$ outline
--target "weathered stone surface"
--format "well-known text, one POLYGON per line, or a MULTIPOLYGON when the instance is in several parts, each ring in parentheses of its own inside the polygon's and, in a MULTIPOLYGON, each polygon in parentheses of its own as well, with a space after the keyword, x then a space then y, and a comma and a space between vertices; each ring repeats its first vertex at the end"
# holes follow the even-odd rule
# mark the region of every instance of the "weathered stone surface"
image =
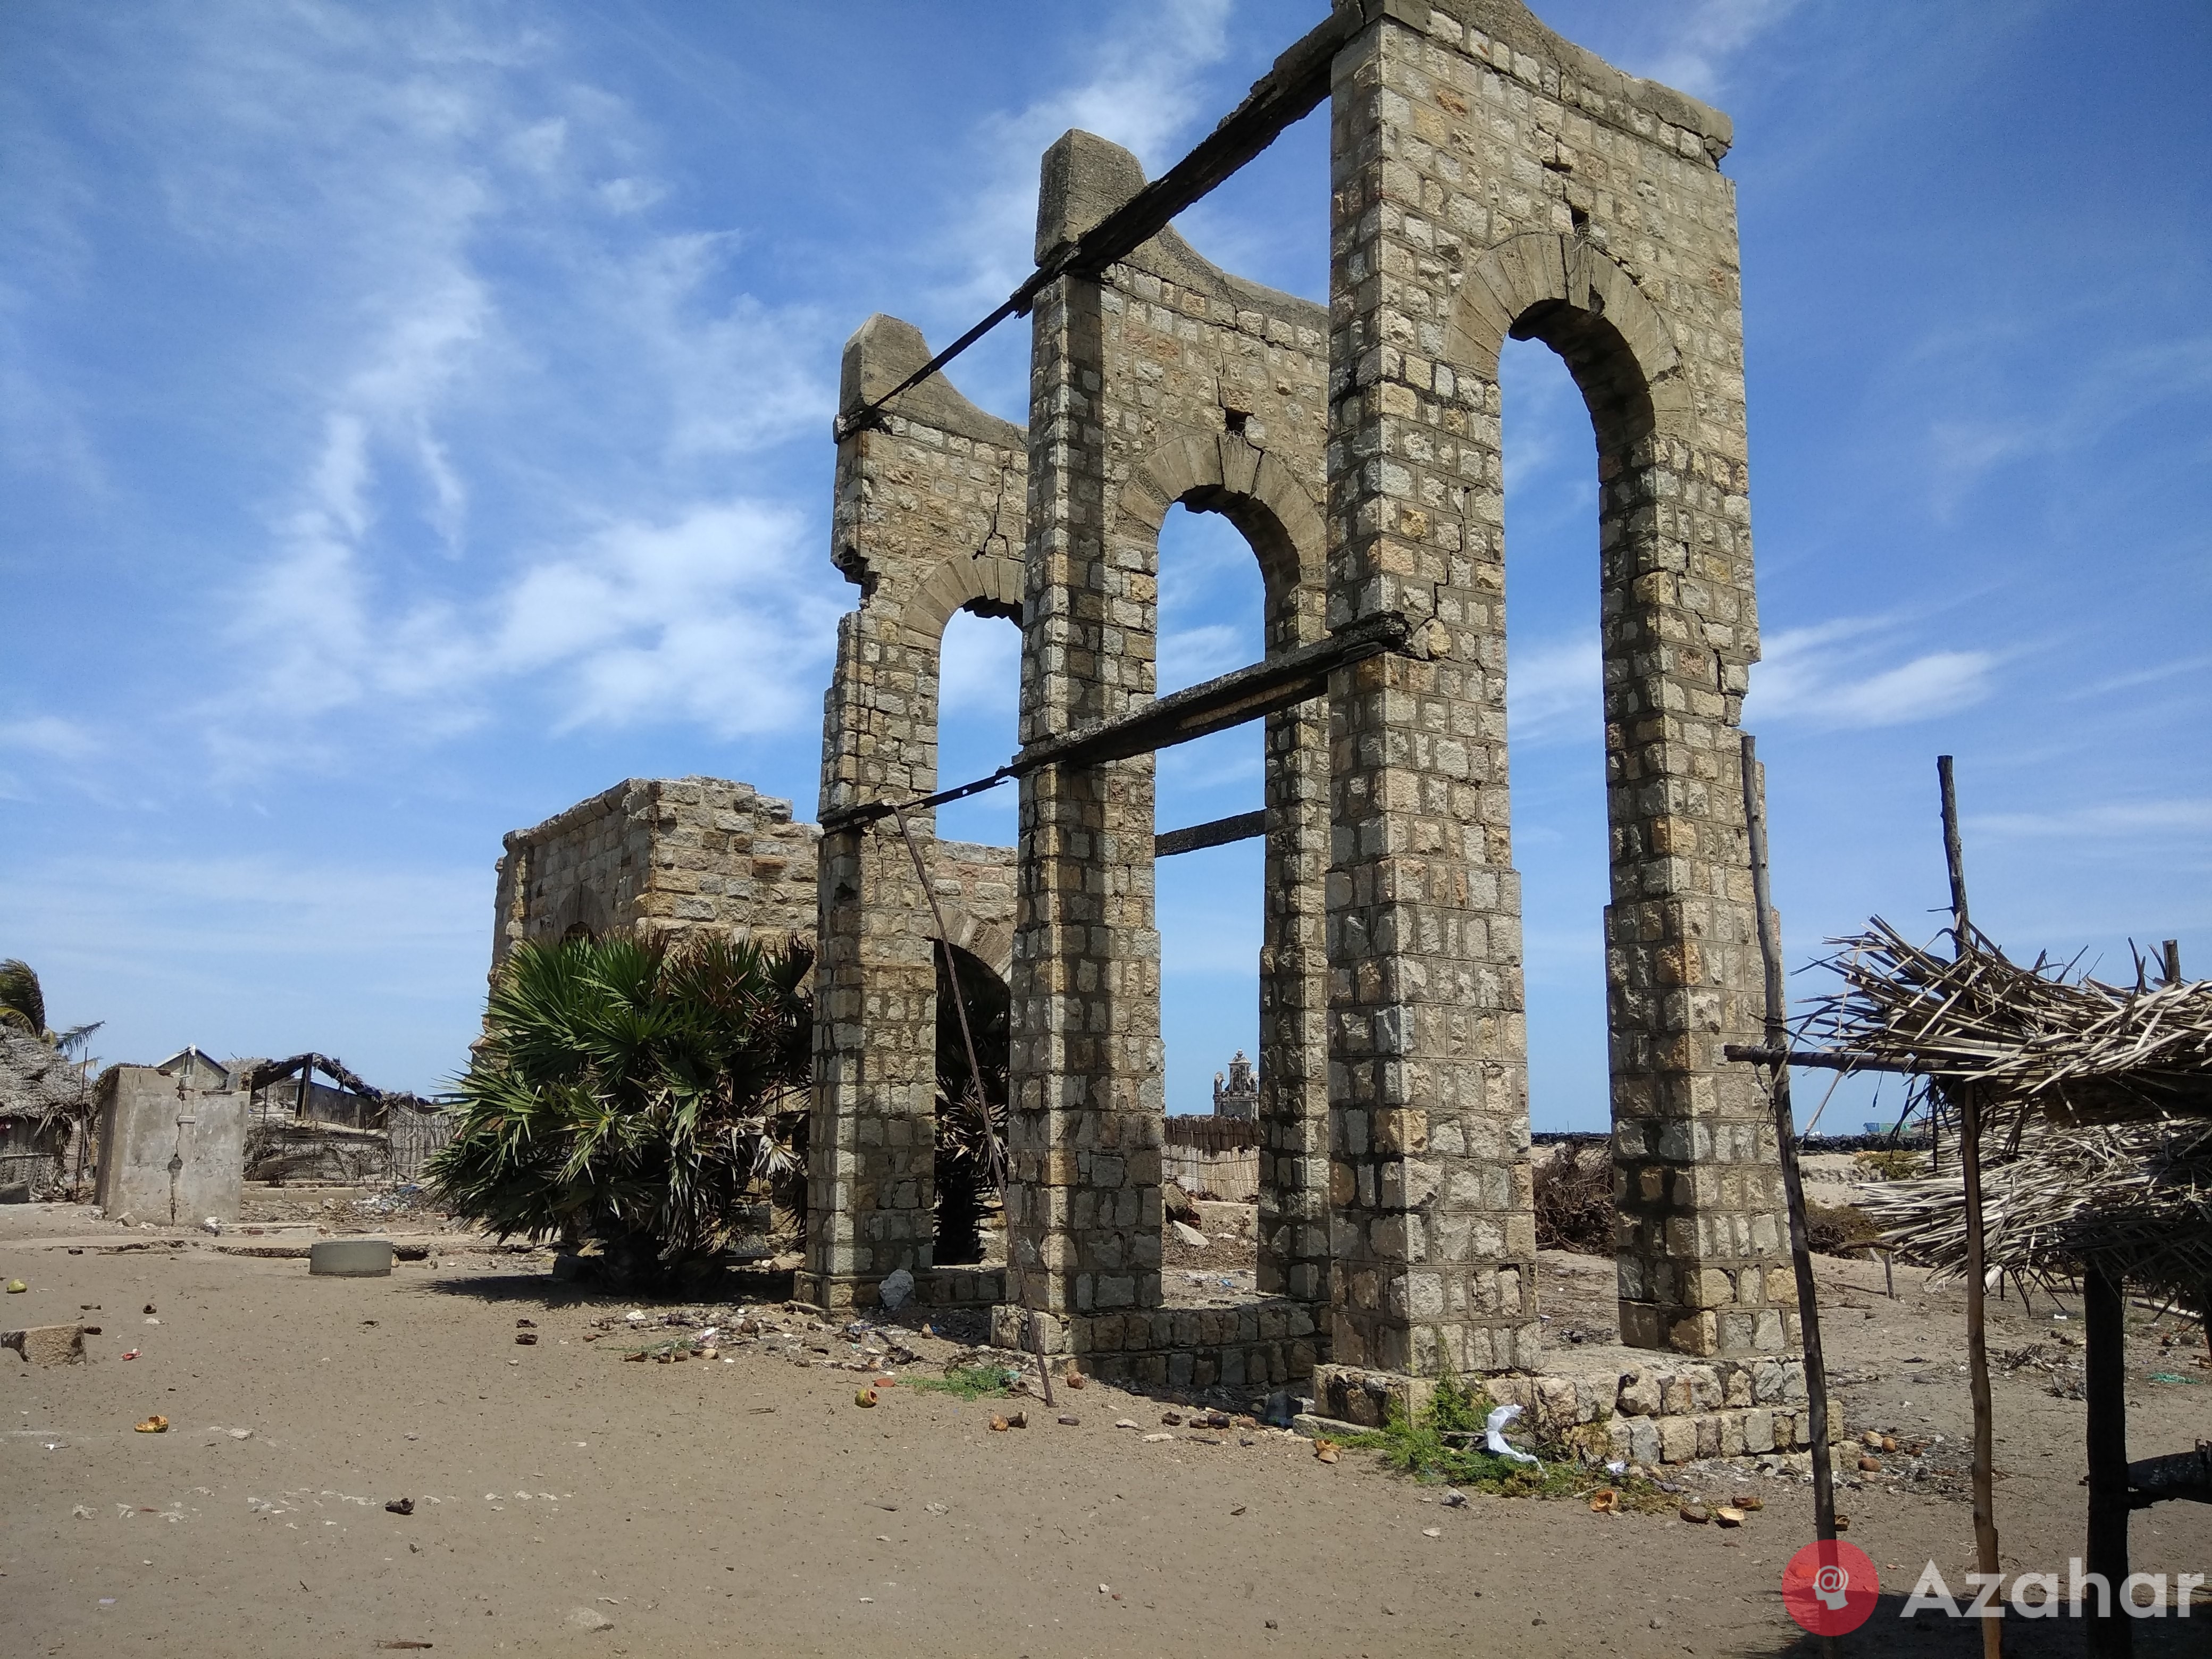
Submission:
POLYGON ((78 1324, 52 1324, 0 1332, 0 1348, 14 1349, 27 1363, 43 1365, 82 1363, 86 1357, 83 1340, 87 1328, 78 1324))

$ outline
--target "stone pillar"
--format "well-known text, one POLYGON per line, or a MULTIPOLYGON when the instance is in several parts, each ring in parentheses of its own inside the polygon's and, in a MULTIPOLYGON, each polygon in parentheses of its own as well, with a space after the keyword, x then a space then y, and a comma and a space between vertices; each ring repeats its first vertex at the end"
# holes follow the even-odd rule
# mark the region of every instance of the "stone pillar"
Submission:
POLYGON ((1377 656, 1334 677, 1330 695, 1332 846, 1328 927, 1334 1270, 1330 1342, 1335 1363, 1431 1374, 1534 1365, 1537 1336, 1517 877, 1510 864, 1505 743, 1502 544, 1492 524, 1468 522, 1467 491, 1495 462, 1481 392, 1438 366, 1452 273, 1426 242, 1419 217, 1428 182, 1413 162, 1459 166, 1409 129, 1411 99, 1426 94, 1422 38, 1386 13, 1338 57, 1334 92, 1328 621, 1332 628, 1393 611, 1415 623, 1417 654, 1377 656))
MULTIPOLYGON (((1674 91, 1622 75, 1548 32, 1515 0, 1432 5, 1373 0, 1370 25, 1336 64, 1333 276, 1340 325, 1333 360, 1331 623, 1384 608, 1428 621, 1431 662, 1375 661, 1350 675, 1337 702, 1336 857, 1345 901, 1332 899, 1333 1042, 1343 1052, 1340 1243, 1375 1256, 1377 1294, 1390 1282, 1355 1143, 1371 1109, 1395 1110, 1384 1054, 1404 1054, 1410 1101, 1460 1102, 1464 1198, 1479 1249, 1463 1266, 1480 1297, 1496 1242, 1496 1305, 1469 1316, 1503 1336, 1515 1276, 1527 1288, 1518 1229, 1526 1192, 1518 906, 1506 843, 1498 352, 1507 337, 1540 339, 1565 359, 1586 398, 1597 441, 1612 889, 1606 922, 1622 1334, 1630 1343, 1698 1352, 1778 1349, 1794 1339, 1774 1142, 1753 1079, 1721 1053, 1759 1030, 1759 983, 1734 733, 1757 643, 1747 500, 1738 262, 1725 118, 1674 91), (1445 1042, 1471 1070, 1438 1081, 1419 1000, 1440 971, 1467 988, 1445 1042)), ((1401 1150, 1408 1208, 1456 1209, 1431 1121, 1425 1164, 1401 1150)), ((1433 1249, 1434 1235, 1408 1224, 1407 1249, 1433 1249)))
MULTIPOLYGON (((1006 1206, 1012 1294, 1024 1294, 1033 1310, 1082 1320, 1075 1346, 1088 1349, 1102 1322, 1159 1306, 1164 1094, 1159 1018, 1159 941, 1153 918, 1153 763, 1150 755, 1093 768, 1050 768, 1021 781, 1018 912, 1012 988, 1012 1182, 1006 1206)), ((1124 714, 1149 699, 1154 688, 1156 583, 1148 561, 1128 545, 1109 550, 1105 395, 1108 379, 1100 283, 1063 278, 1041 295, 1033 316, 1030 481, 1021 734, 1024 744, 1124 714)), ((1127 154, 1083 134, 1068 134, 1047 153, 1038 223, 1038 256, 1093 223, 1143 183, 1127 154)))
MULTIPOLYGON (((1329 839, 1328 704, 1318 699, 1267 717, 1265 727, 1266 842, 1262 946, 1260 967, 1258 1290, 1264 1296, 1287 1296, 1309 1306, 1319 1322, 1328 1302, 1330 1268, 1326 911, 1329 839)), ((1270 592, 1268 647, 1272 654, 1322 637, 1325 630, 1325 584, 1316 579, 1270 592)))

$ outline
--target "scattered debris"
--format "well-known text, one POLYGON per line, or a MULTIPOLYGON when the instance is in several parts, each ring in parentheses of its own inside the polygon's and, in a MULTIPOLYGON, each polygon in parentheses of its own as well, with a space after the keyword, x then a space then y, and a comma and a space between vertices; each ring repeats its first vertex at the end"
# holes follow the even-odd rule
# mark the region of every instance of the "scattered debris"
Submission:
MULTIPOLYGON (((856 1391, 854 1397, 854 1405, 865 1408, 872 1408, 878 1405, 878 1396, 872 1388, 865 1388, 856 1391)), ((1002 1423, 994 1419, 994 1427, 1004 1426, 1002 1423)))
POLYGON ((1693 1499, 1685 1501, 1679 1506, 1678 1516, 1682 1521, 1696 1524, 1706 1524, 1711 1517, 1706 1504, 1693 1499))
POLYGON ((6 1286, 6 1294, 17 1294, 27 1293, 28 1287, 27 1282, 20 1279, 14 1279, 8 1281, 6 1286))
POLYGON ((155 1414, 135 1425, 136 1432, 145 1433, 166 1433, 169 1426, 168 1419, 165 1416, 155 1414))
POLYGON ((386 1511, 400 1516, 411 1516, 415 1510, 415 1500, 410 1497, 386 1501, 384 1506, 386 1511))

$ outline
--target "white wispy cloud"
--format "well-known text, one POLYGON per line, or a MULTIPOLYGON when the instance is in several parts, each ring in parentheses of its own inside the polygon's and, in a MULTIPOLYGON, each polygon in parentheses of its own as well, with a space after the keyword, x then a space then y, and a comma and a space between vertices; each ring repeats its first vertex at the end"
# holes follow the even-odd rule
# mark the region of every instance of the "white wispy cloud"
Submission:
POLYGON ((1516 744, 1544 744, 1599 735, 1602 723, 1602 674, 1601 646, 1594 629, 1571 637, 1540 642, 1512 653, 1508 666, 1507 705, 1510 738, 1516 744))
POLYGON ((1668 11, 1666 44, 1655 58, 1636 72, 1707 100, 1717 100, 1726 94, 1737 59, 1760 37, 1778 25, 1794 9, 1798 0, 1699 0, 1683 15, 1668 11))
POLYGON ((1943 716, 1972 707, 1990 696, 1998 654, 1984 650, 1937 650, 1899 660, 1891 627, 1883 617, 1856 617, 1777 632, 1763 641, 1764 659, 1753 667, 1746 710, 1747 722, 1780 721, 1831 729, 1877 727, 1943 716))
POLYGON ((1252 659, 1244 629, 1228 623, 1209 623, 1166 633, 1158 641, 1158 683, 1164 692, 1183 688, 1243 666, 1252 659))
POLYGON ((1978 814, 1969 815, 1971 827, 1994 836, 2018 838, 2063 838, 2068 841, 2186 839, 2201 844, 2212 832, 2212 798, 2121 799, 2057 811, 1978 814))
POLYGON ((31 714, 12 719, 0 719, 0 746, 64 761, 88 758, 101 751, 106 746, 104 739, 93 727, 79 720, 50 714, 31 714))
POLYGON ((501 682, 533 682, 556 727, 683 720, 723 737, 806 724, 837 609, 805 514, 728 466, 826 424, 833 390, 811 367, 806 344, 823 331, 811 307, 766 305, 733 281, 740 232, 663 222, 652 127, 573 64, 553 28, 447 10, 371 11, 306 1, 216 9, 194 30, 145 44, 118 77, 147 88, 131 136, 148 150, 174 232, 217 260, 250 255, 279 275, 283 296, 238 373, 276 416, 256 440, 270 455, 265 547, 239 560, 227 582, 228 645, 195 708, 206 744, 234 772, 342 750, 364 719, 381 743, 430 741, 489 718, 501 682))
POLYGON ((978 125, 976 152, 988 161, 988 179, 960 216, 957 263, 962 272, 947 299, 987 306, 1002 298, 1032 270, 1039 162, 1044 149, 1070 128, 1090 131, 1132 150, 1154 178, 1181 153, 1176 144, 1208 111, 1202 100, 1206 73, 1226 53, 1231 0, 1147 0, 1103 11, 1085 52, 1087 75, 1016 110, 991 114, 978 125))

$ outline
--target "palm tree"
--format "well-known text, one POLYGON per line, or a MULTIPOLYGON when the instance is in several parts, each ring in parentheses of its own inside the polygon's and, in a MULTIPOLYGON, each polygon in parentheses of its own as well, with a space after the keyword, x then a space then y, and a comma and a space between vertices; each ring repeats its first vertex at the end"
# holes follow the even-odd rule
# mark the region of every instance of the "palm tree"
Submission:
POLYGON ((38 974, 21 958, 0 959, 0 1026, 19 1030, 67 1055, 74 1057, 104 1022, 94 1022, 57 1032, 46 1027, 43 991, 38 974))
POLYGON ((649 1273, 714 1255, 737 1232, 742 1209, 765 1190, 787 1196, 803 1172, 811 1011, 805 990, 812 951, 797 939, 778 952, 706 937, 676 941, 616 937, 522 945, 505 962, 489 999, 486 1035, 459 1088, 465 1099, 458 1133, 427 1168, 426 1181, 457 1212, 506 1237, 600 1240, 617 1273, 649 1273))

